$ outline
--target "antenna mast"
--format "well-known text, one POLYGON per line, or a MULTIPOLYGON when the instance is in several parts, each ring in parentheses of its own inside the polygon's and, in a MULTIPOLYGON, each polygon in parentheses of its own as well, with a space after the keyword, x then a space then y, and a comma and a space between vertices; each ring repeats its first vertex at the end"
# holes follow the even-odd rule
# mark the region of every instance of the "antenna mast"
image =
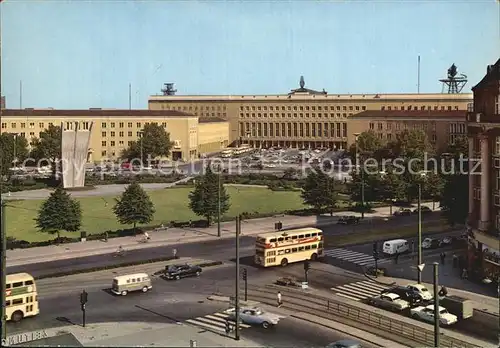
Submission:
POLYGON ((20 80, 19 87, 19 104, 20 102, 19 106, 20 104, 19 108, 22 109, 22 80, 20 80))
POLYGON ((129 110, 131 110, 131 104, 132 106, 131 97, 131 83, 129 83, 129 110))
POLYGON ((418 57, 418 68, 417 85, 417 92, 419 95, 420 91, 420 54, 418 57))

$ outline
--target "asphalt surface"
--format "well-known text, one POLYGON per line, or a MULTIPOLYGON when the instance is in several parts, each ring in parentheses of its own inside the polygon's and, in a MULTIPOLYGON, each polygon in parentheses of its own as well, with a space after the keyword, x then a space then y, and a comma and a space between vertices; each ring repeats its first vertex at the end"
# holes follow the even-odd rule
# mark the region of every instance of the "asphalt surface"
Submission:
MULTIPOLYGON (((223 261, 232 257, 235 253, 235 241, 232 239, 222 239, 203 242, 197 242, 132 250, 126 251, 125 255, 121 257, 115 257, 114 253, 103 254, 77 258, 69 260, 64 260, 30 264, 21 266, 7 267, 8 273, 28 272, 36 277, 54 273, 88 269, 95 267, 99 267, 108 266, 125 262, 132 262, 168 256, 172 255, 172 250, 175 248, 178 252, 178 256, 186 257, 207 258, 216 261, 223 261)), ((327 239, 332 236, 368 232, 377 225, 376 220, 372 225, 364 221, 358 225, 340 225, 336 224, 325 227, 321 227, 327 239)), ((240 237, 240 252, 242 256, 253 254, 255 238, 248 236, 240 237)), ((393 219, 383 223, 392 227, 397 226, 410 226, 415 220, 414 216, 393 219)), ((427 219, 439 219, 438 214, 432 214, 436 215, 427 219)))

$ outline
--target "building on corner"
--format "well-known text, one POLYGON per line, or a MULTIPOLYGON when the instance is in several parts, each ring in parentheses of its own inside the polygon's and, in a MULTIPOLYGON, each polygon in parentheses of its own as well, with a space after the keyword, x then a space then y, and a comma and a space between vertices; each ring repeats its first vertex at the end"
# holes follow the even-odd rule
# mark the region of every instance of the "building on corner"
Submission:
MULTIPOLYGON (((483 79, 472 89, 474 97, 473 108, 468 114, 467 125, 469 144, 469 158, 476 158, 481 160, 480 173, 469 173, 469 215, 468 219, 469 231, 468 257, 470 270, 479 276, 497 279, 500 275, 500 239, 499 235, 500 227, 500 112, 499 108, 500 98, 500 58, 495 64, 487 67, 487 72, 483 79)), ((472 170, 473 163, 468 167, 472 170)))

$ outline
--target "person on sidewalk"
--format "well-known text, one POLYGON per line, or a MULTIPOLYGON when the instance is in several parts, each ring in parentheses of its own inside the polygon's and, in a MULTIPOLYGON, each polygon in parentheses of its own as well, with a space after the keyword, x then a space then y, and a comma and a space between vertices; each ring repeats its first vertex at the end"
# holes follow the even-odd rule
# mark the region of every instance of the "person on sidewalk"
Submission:
POLYGON ((177 249, 175 248, 172 250, 173 258, 177 258, 177 249))
POLYGON ((282 304, 282 296, 280 291, 278 291, 277 296, 277 306, 278 308, 282 306, 283 302, 282 304))
POLYGON ((445 259, 446 255, 443 251, 440 255, 441 263, 443 266, 445 263, 445 259))
POLYGON ((147 231, 144 232, 144 237, 145 241, 149 241, 150 239, 150 237, 147 231))
POLYGON ((468 279, 468 272, 466 268, 463 268, 461 276, 462 279, 468 279))
POLYGON ((399 253, 398 251, 395 255, 395 264, 398 264, 399 254, 399 253))

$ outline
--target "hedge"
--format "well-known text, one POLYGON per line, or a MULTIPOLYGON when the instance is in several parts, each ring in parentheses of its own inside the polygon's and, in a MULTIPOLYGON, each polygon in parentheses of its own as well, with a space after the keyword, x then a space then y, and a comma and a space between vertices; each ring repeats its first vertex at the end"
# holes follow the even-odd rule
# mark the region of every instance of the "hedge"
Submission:
MULTIPOLYGON (((79 274, 96 272, 106 270, 135 266, 143 264, 162 262, 170 261, 175 259, 179 259, 179 257, 168 256, 170 257, 163 257, 145 260, 124 262, 118 263, 112 265, 93 267, 89 268, 49 274, 42 275, 34 277, 37 280, 51 278, 56 278, 79 274)), ((203 268, 210 267, 223 264, 223 261, 214 261, 205 263, 197 264, 196 265, 203 268)))

